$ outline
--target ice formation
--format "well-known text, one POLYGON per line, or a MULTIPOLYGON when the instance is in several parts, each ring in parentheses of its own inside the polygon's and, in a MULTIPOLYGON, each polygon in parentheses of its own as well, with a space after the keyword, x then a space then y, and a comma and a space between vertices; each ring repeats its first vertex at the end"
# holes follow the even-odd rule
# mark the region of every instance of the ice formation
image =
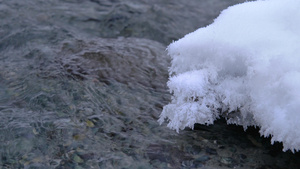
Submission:
POLYGON ((160 124, 168 118, 168 127, 177 130, 192 127, 195 123, 206 124, 212 124, 214 120, 221 116, 225 117, 228 123, 243 125, 245 129, 250 125, 259 126, 261 135, 273 137, 271 142, 278 141, 283 143, 284 151, 289 150, 296 151, 300 150, 300 9, 300 0, 266 0, 262 1, 247 2, 230 7, 222 12, 211 25, 201 28, 170 44, 167 50, 172 59, 172 64, 169 70, 170 74, 168 85, 173 96, 171 103, 164 107, 159 120, 160 124))

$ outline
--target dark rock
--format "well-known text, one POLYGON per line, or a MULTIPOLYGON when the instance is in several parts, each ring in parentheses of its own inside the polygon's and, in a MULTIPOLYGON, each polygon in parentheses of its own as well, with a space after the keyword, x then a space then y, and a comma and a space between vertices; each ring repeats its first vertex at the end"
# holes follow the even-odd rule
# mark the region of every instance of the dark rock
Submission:
POLYGON ((247 158, 247 156, 243 154, 240 154, 240 159, 244 159, 243 160, 247 158))
POLYGON ((207 154, 213 155, 217 155, 218 154, 216 149, 210 148, 206 148, 205 150, 207 154))
POLYGON ((199 146, 195 145, 191 146, 188 146, 185 148, 187 152, 193 155, 195 155, 199 154, 202 150, 203 149, 199 146))
POLYGON ((185 168, 188 168, 193 167, 193 161, 187 160, 184 161, 183 160, 181 166, 185 168))
POLYGON ((207 161, 211 159, 209 158, 211 157, 204 155, 200 157, 195 159, 194 161, 197 162, 201 162, 202 163, 207 161))

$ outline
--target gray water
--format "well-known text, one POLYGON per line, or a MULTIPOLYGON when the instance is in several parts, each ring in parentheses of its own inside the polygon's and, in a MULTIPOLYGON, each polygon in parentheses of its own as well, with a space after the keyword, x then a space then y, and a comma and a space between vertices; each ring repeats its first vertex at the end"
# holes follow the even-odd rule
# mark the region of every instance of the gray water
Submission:
POLYGON ((168 168, 255 168, 259 169, 296 168, 300 167, 299 154, 283 153, 281 144, 270 145, 270 139, 260 137, 257 129, 251 128, 245 133, 241 127, 228 125, 221 119, 212 126, 195 125, 195 130, 186 129, 178 133, 167 128, 166 124, 160 125, 156 123, 163 106, 169 102, 171 97, 166 86, 170 59, 166 56, 165 49, 169 43, 200 27, 210 24, 220 11, 230 5, 243 2, 243 0, 112 0, 53 0, 49 1, 35 0, 0 0, 0 160, 0 168, 168 168))

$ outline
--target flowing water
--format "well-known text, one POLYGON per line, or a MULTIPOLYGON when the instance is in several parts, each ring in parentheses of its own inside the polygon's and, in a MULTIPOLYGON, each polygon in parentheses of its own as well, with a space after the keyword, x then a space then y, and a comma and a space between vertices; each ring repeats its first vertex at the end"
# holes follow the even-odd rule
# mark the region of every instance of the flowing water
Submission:
POLYGON ((242 2, 242 0, 96 0, 0 0, 0 164, 0 168, 144 168, 255 168, 259 169, 296 168, 300 167, 299 154, 283 153, 281 144, 270 145, 270 140, 259 137, 258 130, 251 128, 246 132, 240 127, 225 124, 221 119, 212 126, 195 125, 195 130, 186 129, 178 133, 167 128, 165 123, 160 126, 157 121, 163 106, 169 102, 171 97, 166 86, 170 59, 166 56, 165 49, 169 43, 200 27, 207 25, 227 6, 242 2))

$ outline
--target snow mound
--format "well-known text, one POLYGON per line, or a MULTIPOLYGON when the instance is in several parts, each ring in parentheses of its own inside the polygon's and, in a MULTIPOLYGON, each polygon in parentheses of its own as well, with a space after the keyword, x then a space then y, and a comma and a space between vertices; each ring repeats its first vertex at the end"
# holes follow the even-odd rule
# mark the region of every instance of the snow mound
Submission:
POLYGON ((159 120, 160 124, 168 118, 168 127, 177 130, 192 127, 195 123, 206 124, 212 124, 214 120, 221 116, 225 117, 228 123, 242 125, 245 129, 250 125, 259 126, 261 135, 266 136, 272 136, 272 142, 278 141, 283 143, 284 151, 289 150, 296 151, 300 150, 300 22, 300 0, 267 0, 263 1, 248 2, 230 7, 222 12, 219 17, 215 19, 214 23, 204 28, 201 28, 170 44, 167 50, 172 59, 172 65, 169 70, 170 74, 168 85, 173 96, 172 102, 164 107, 159 120))

